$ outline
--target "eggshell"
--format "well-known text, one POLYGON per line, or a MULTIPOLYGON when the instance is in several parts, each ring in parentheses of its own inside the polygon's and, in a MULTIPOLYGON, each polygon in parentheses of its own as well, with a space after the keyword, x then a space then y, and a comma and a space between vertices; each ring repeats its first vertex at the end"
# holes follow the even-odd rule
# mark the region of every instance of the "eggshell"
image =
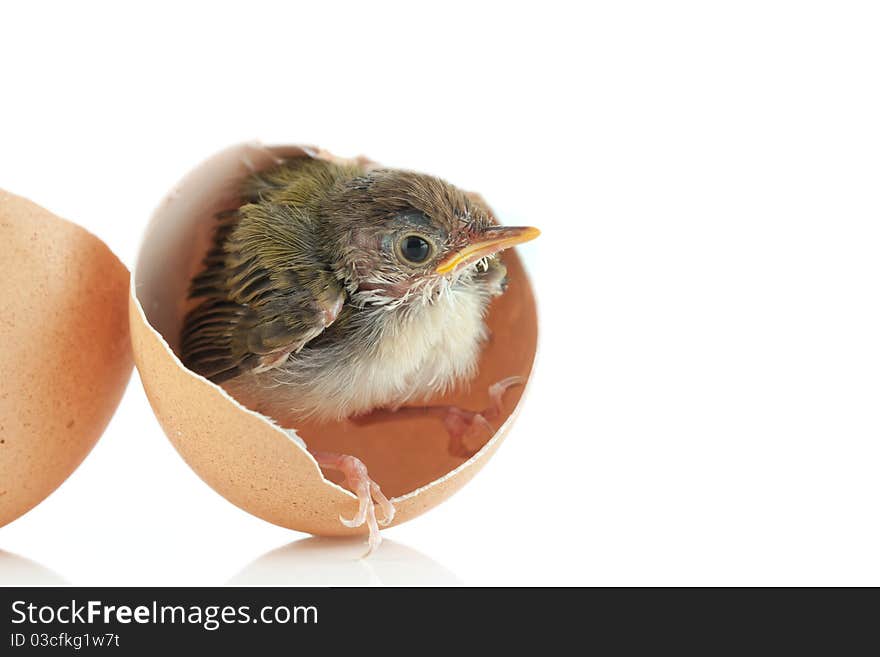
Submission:
MULTIPOLYGON (((238 507, 277 525, 321 535, 346 535, 366 532, 366 527, 347 528, 338 521, 340 514, 350 518, 357 508, 355 496, 326 477, 300 442, 302 438, 310 448, 356 455, 364 461, 371 475, 396 505, 395 525, 407 521, 445 500, 474 476, 496 450, 509 429, 524 389, 513 388, 505 395, 505 411, 495 424, 500 427, 476 455, 466 461, 448 455, 448 436, 442 423, 435 419, 408 418, 362 427, 351 423, 295 424, 287 418, 276 418, 289 432, 268 418, 242 406, 218 386, 184 368, 176 354, 180 328, 188 306, 186 288, 207 249, 217 212, 234 206, 240 181, 252 171, 270 167, 282 157, 300 156, 338 159, 312 147, 268 147, 246 143, 218 153, 191 172, 158 208, 147 229, 132 282, 130 317, 135 361, 149 400, 163 429, 184 459, 204 481, 238 507)), ((478 376, 471 385, 436 401, 478 410, 488 405, 487 386, 510 375, 529 376, 535 354, 537 333, 534 297, 520 260, 514 252, 506 252, 510 289, 493 303, 487 320, 492 336, 481 357, 478 376)))
POLYGON ((128 270, 98 238, 25 199, 0 191, 0 377, 0 527, 10 522, 40 503, 73 472, 98 440, 115 410, 132 371, 132 361, 127 318, 128 270))

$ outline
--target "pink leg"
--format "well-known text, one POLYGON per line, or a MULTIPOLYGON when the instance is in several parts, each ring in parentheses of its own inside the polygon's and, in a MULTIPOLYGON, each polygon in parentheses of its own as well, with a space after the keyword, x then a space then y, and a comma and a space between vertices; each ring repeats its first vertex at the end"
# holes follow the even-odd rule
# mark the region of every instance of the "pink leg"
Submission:
POLYGON ((365 424, 391 420, 405 416, 423 417, 427 415, 437 417, 443 421, 450 438, 448 450, 451 455, 468 459, 478 451, 468 448, 464 440, 467 434, 476 426, 482 427, 491 434, 494 430, 489 420, 494 420, 500 415, 503 408, 503 396, 506 390, 514 386, 524 384, 526 378, 519 376, 510 376, 489 387, 488 392, 491 404, 480 412, 462 409, 456 406, 447 405, 427 406, 408 406, 395 409, 378 409, 364 415, 350 418, 355 424, 365 424))
POLYGON ((340 471, 345 475, 348 486, 356 495, 360 506, 355 516, 349 520, 340 516, 340 520, 346 527, 358 527, 366 523, 369 530, 368 551, 364 556, 369 556, 381 543, 379 525, 387 526, 393 519, 396 510, 393 505, 381 491, 379 485, 369 478, 367 469, 363 462, 352 456, 328 452, 315 451, 311 452, 321 467, 340 471), (382 508, 383 517, 382 521, 377 521, 375 510, 376 503, 382 508))

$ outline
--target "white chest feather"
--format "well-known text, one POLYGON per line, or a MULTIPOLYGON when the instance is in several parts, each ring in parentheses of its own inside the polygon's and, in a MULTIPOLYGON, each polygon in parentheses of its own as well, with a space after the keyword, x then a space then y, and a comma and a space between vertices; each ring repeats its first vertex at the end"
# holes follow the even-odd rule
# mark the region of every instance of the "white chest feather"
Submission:
POLYGON ((407 313, 390 312, 380 320, 381 328, 376 339, 368 347, 340 349, 335 355, 302 352, 276 371, 255 375, 259 380, 251 378, 234 382, 230 387, 244 393, 260 389, 258 410, 276 417, 295 415, 327 420, 338 419, 368 412, 376 408, 393 407, 427 399, 473 377, 486 331, 484 316, 488 300, 486 296, 472 289, 451 289, 431 304, 421 305, 407 313))
POLYGON ((481 345, 487 335, 483 317, 486 304, 485 298, 470 291, 456 291, 445 295, 435 303, 420 308, 414 316, 401 323, 390 322, 367 365, 370 377, 383 391, 382 395, 386 400, 384 405, 402 403, 410 399, 420 399, 445 390, 459 381, 469 379, 474 375, 481 345))

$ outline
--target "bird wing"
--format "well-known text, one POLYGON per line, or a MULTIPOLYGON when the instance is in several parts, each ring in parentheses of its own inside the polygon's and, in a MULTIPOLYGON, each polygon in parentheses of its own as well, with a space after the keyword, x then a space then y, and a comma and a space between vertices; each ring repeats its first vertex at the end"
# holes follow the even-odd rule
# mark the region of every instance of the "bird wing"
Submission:
POLYGON ((204 261, 204 270, 193 279, 189 297, 203 301, 186 316, 181 339, 183 360, 187 367, 218 383, 250 371, 263 371, 278 366, 320 334, 337 318, 345 299, 345 293, 329 266, 322 258, 321 230, 313 216, 290 205, 257 201, 220 215, 212 247, 204 261))

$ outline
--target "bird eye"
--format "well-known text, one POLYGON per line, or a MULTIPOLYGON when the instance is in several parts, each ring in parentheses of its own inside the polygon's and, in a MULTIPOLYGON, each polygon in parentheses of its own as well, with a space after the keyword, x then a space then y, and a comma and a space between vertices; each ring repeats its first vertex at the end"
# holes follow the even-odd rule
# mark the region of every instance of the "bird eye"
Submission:
POLYGON ((402 257, 411 264, 420 264, 425 262, 431 254, 431 246, 427 240, 417 235, 407 235, 401 240, 399 246, 399 250, 402 257))

